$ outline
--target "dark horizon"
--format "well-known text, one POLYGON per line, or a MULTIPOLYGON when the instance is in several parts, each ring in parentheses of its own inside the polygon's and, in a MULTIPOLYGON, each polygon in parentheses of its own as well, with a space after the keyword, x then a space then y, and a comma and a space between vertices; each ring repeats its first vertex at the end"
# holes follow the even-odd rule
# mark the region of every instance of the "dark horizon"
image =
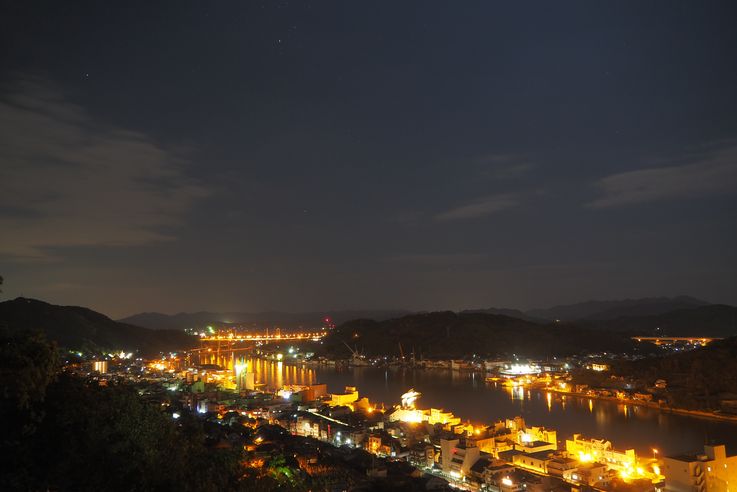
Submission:
POLYGON ((74 2, 41 2, 6 4, 0 17, 0 40, 6 48, 0 71, 0 273, 5 278, 2 300, 23 295, 59 304, 86 306, 116 318, 142 312, 254 312, 272 310, 296 312, 355 309, 459 310, 491 307, 525 309, 595 300, 688 295, 715 303, 737 305, 737 39, 735 3, 638 2, 490 4, 396 3, 256 3, 225 5, 74 2))
MULTIPOLYGON (((526 319, 537 319, 541 321, 552 318, 552 314, 545 316, 538 316, 539 312, 572 308, 576 310, 585 309, 586 304, 611 304, 612 309, 626 309, 627 305, 653 308, 652 314, 663 314, 679 310, 705 306, 734 306, 727 303, 712 302, 684 294, 670 297, 662 296, 649 296, 641 298, 587 299, 575 302, 533 307, 524 309, 511 306, 477 306, 465 308, 454 308, 410 309, 399 307, 380 307, 372 308, 350 307, 339 309, 312 309, 301 311, 295 311, 275 309, 267 309, 255 311, 236 310, 218 311, 207 309, 188 311, 140 311, 114 316, 86 305, 72 303, 65 306, 91 309, 114 320, 125 321, 141 316, 158 315, 169 317, 209 314, 220 315, 276 315, 299 316, 312 314, 318 317, 350 313, 362 313, 375 315, 371 319, 390 319, 385 316, 375 317, 378 313, 386 314, 395 313, 399 316, 426 313, 451 312, 459 313, 471 311, 490 311, 497 310, 502 314, 512 317, 519 317, 512 311, 516 311, 526 319), (506 313, 500 311, 511 311, 506 313)), ((39 301, 53 305, 57 304, 46 299, 40 299, 22 295, 14 298, 1 298, 0 302, 24 299, 39 301)), ((635 313, 619 314, 617 316, 648 316, 648 313, 635 313)), ((593 308, 593 312, 606 312, 607 306, 593 308)), ((218 320, 225 323, 239 323, 245 320, 229 320, 218 320)), ((569 321, 580 320, 576 316, 569 319, 569 321)), ((277 322, 286 323, 290 321, 283 320, 277 322)), ((352 318, 345 318, 341 322, 352 318)))

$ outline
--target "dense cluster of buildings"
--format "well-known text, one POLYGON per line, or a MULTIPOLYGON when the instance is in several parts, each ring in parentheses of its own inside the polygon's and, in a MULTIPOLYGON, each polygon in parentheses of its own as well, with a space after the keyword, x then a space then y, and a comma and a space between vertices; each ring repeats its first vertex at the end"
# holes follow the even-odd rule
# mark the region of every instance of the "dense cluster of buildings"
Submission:
MULTIPOLYGON (((477 425, 462 421, 450 412, 439 409, 419 409, 415 403, 420 394, 412 390, 402 396, 402 404, 378 412, 369 401, 350 409, 331 397, 298 406, 298 412, 280 414, 275 420, 296 435, 309 436, 341 446, 346 445, 360 447, 378 456, 406 461, 423 471, 435 474, 457 487, 472 490, 549 490, 557 488, 586 487, 606 489, 614 482, 627 484, 638 490, 650 490, 662 485, 663 479, 656 459, 639 459, 634 450, 615 450, 608 441, 588 439, 576 434, 561 447, 555 430, 527 425, 521 416, 489 425, 477 425)), ((341 395, 352 394, 352 404, 361 401, 354 388, 347 388, 341 395)))
MULTIPOLYGON (((689 457, 639 457, 633 449, 618 450, 608 440, 586 438, 578 434, 562 440, 555 430, 528 425, 521 416, 483 425, 464 421, 449 411, 435 408, 420 408, 417 404, 420 394, 413 390, 406 392, 397 406, 385 407, 361 396, 357 388, 350 386, 331 394, 325 384, 286 385, 275 391, 260 390, 253 373, 244 365, 235 363, 229 370, 213 365, 190 366, 179 357, 154 361, 126 360, 93 362, 88 369, 101 378, 126 377, 137 381, 146 380, 162 390, 172 406, 219 419, 228 414, 244 415, 255 422, 280 426, 293 435, 308 438, 340 448, 361 449, 384 461, 408 463, 419 473, 434 477, 434 485, 446 484, 461 489, 509 492, 564 490, 647 490, 666 489, 678 492, 727 491, 731 480, 737 487, 737 456, 727 457, 724 446, 708 446, 703 454, 689 457)), ((527 376, 528 367, 507 367, 514 377, 527 376)), ((367 473, 382 474, 381 466, 374 466, 367 473)))

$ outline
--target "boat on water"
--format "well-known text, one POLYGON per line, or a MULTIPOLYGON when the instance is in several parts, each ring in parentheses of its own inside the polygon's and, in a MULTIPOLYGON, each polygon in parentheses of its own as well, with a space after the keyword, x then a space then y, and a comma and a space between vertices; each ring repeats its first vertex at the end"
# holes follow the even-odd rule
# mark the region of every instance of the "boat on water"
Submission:
POLYGON ((430 369, 449 369, 451 365, 450 361, 444 360, 423 360, 424 367, 430 369))
POLYGON ((452 370, 472 370, 473 368, 472 364, 469 362, 462 360, 451 360, 450 362, 450 366, 452 370))
POLYGON ((372 366, 371 362, 364 357, 358 354, 353 354, 352 358, 349 361, 349 365, 353 367, 367 367, 372 366))

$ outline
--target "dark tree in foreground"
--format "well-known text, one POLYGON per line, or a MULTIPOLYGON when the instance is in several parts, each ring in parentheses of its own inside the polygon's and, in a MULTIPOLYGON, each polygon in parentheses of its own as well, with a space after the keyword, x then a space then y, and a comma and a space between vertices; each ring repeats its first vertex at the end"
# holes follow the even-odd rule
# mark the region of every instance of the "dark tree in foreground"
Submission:
POLYGON ((65 374, 57 375, 55 349, 39 335, 23 335, 2 333, 0 337, 0 374, 2 386, 2 430, 0 475, 5 490, 230 490, 249 489, 241 479, 241 449, 207 447, 201 422, 186 414, 176 422, 156 404, 145 402, 133 388, 125 385, 100 387, 65 374))

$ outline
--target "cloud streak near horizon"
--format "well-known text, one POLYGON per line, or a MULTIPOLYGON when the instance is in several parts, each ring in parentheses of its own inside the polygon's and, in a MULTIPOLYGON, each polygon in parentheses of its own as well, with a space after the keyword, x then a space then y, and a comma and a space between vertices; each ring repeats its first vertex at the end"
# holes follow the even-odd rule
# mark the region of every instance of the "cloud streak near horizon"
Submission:
POLYGON ((507 193, 503 194, 493 195, 480 198, 470 203, 452 208, 435 216, 436 220, 441 221, 464 220, 485 217, 504 210, 516 207, 520 205, 520 200, 517 194, 507 193))
POLYGON ((198 199, 207 195, 209 190, 185 174, 187 160, 176 152, 161 147, 145 134, 105 125, 96 119, 83 108, 67 100, 53 85, 41 78, 24 76, 0 102, 0 203, 0 230, 11 231, 0 243, 0 255, 22 260, 44 260, 54 257, 53 249, 88 246, 132 246, 173 239, 171 229, 181 224, 184 215, 198 199))
POLYGON ((643 169, 615 174, 602 178, 595 184, 601 193, 600 197, 586 204, 590 208, 612 208, 659 201, 683 199, 734 192, 737 188, 737 145, 726 147, 700 157, 694 162, 685 165, 643 169))

